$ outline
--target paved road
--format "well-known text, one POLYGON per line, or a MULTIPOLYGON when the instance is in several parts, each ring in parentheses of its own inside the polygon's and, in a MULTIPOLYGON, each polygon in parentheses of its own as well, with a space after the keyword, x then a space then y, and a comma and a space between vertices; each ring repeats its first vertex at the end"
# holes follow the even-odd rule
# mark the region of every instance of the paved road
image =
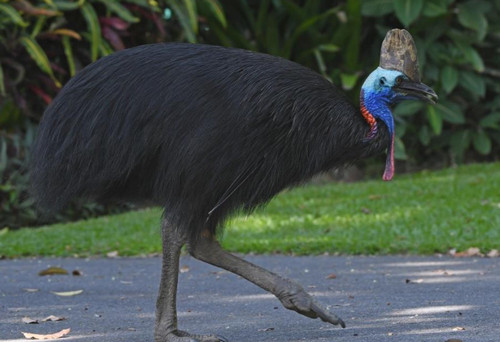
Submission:
MULTIPOLYGON (((247 256, 248 260, 297 280, 319 300, 344 319, 347 325, 346 329, 331 326, 318 320, 311 320, 283 308, 277 300, 257 287, 238 277, 187 257, 182 257, 178 303, 180 327, 191 332, 217 333, 234 342, 277 341, 335 341, 339 342, 424 341, 444 342, 452 338, 466 342, 500 342, 500 259, 433 257, 331 257, 247 256)), ((72 332, 63 341, 100 342, 137 342, 152 341, 154 311, 161 259, 154 258, 83 259, 28 259, 0 261, 0 341, 25 341, 20 332, 51 333, 70 327, 72 332), (38 272, 49 266, 61 266, 69 271, 78 270, 82 272, 82 276, 38 276, 38 272), (48 315, 65 316, 66 321, 29 324, 21 322, 24 316, 40 320, 48 315), (83 290, 81 294, 70 297, 59 297, 51 291, 68 291, 83 290), (31 288, 38 292, 26 292, 31 288)))

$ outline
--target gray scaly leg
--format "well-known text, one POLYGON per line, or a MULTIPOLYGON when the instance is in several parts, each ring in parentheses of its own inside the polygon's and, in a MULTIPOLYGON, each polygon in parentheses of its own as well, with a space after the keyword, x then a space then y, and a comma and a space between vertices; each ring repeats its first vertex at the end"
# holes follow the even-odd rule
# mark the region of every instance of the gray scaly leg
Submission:
POLYGON ((200 260, 219 267, 241 276, 267 291, 275 295, 281 302, 285 308, 295 311, 305 316, 312 318, 319 318, 324 321, 335 325, 339 325, 345 328, 345 323, 338 317, 320 306, 313 299, 299 284, 235 256, 223 250, 219 244, 214 238, 206 236, 195 242, 192 242, 188 245, 190 253, 196 258, 200 260))

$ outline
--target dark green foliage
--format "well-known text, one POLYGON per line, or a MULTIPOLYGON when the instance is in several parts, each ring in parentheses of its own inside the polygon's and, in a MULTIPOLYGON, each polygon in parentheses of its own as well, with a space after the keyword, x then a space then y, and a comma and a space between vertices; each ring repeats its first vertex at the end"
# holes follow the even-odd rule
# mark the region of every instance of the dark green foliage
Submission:
POLYGON ((116 212, 120 207, 109 208, 101 205, 76 203, 67 211, 56 217, 38 217, 32 201, 28 195, 28 168, 29 150, 37 124, 46 106, 58 92, 61 86, 80 69, 94 60, 115 50, 139 44, 164 40, 167 32, 162 21, 156 1, 140 0, 121 2, 104 0, 86 1, 57 0, 51 1, 33 1, 17 0, 0 3, 0 180, 0 228, 6 226, 13 227, 50 221, 85 217, 101 213, 116 212))

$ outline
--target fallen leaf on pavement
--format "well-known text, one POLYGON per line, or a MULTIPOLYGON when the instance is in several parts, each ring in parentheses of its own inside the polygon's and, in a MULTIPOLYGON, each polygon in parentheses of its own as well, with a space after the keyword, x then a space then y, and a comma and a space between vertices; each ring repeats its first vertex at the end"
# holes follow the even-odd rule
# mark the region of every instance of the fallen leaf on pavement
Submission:
POLYGON ((475 247, 471 247, 466 250, 466 251, 461 252, 457 252, 452 256, 459 257, 465 257, 480 256, 484 256, 481 252, 479 248, 475 247))
POLYGON ((28 317, 23 317, 22 320, 23 323, 28 324, 37 324, 39 323, 38 320, 33 319, 28 317))
POLYGON ((73 276, 81 276, 82 274, 83 273, 79 270, 73 270, 72 273, 73 276))
POLYGON ((60 317, 52 315, 51 315, 47 317, 43 319, 42 318, 42 322, 53 321, 62 321, 67 319, 64 317, 60 317))
POLYGON ((449 339, 444 342, 463 342, 463 340, 459 339, 449 339))
POLYGON ((270 327, 268 328, 258 329, 259 332, 263 332, 272 331, 276 328, 270 327))
POLYGON ((487 256, 491 258, 498 257, 500 256, 500 252, 498 250, 494 249, 490 251, 487 255, 487 256))
POLYGON ((24 288, 23 290, 27 292, 33 293, 34 292, 38 292, 39 290, 40 289, 30 288, 24 288))
POLYGON ((409 283, 421 283, 425 280, 421 279, 417 279, 413 280, 409 279, 407 279, 404 281, 408 284, 409 283))
POLYGON ((325 278, 327 279, 336 279, 337 278, 336 274, 332 273, 325 278))
POLYGON ((463 327, 462 327, 456 326, 458 327, 455 327, 451 330, 456 331, 462 331, 467 330, 463 327))
POLYGON ((46 269, 39 272, 39 276, 54 275, 67 275, 68 273, 68 271, 60 267, 50 267, 46 269))
POLYGON ((189 272, 190 268, 188 267, 190 266, 184 265, 180 268, 180 273, 184 273, 189 272))
POLYGON ((69 334, 71 329, 67 328, 69 329, 65 329, 53 334, 34 334, 30 333, 22 332, 25 338, 30 339, 42 340, 57 339, 65 336, 69 334))
POLYGON ((65 296, 65 297, 78 295, 82 293, 84 291, 82 290, 74 290, 76 291, 71 291, 59 292, 51 291, 51 293, 52 293, 59 296, 65 296))
POLYGON ((118 251, 113 251, 109 252, 105 255, 109 258, 118 258, 119 254, 118 256, 118 251))

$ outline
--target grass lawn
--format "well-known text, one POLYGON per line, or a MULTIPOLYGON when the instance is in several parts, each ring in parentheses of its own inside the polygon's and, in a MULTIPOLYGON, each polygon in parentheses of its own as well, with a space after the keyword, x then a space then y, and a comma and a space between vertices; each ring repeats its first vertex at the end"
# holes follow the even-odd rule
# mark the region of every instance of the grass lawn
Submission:
MULTIPOLYGON (((397 253, 428 254, 438 252, 447 252, 451 247, 461 251, 471 247, 478 247, 484 252, 494 249, 500 249, 500 163, 472 165, 435 172, 423 172, 411 175, 397 175, 393 182, 373 181, 349 184, 310 185, 283 192, 264 208, 248 216, 236 216, 229 221, 222 237, 224 247, 234 252, 316 254, 326 253, 359 254, 384 254, 397 253)), ((27 256, 79 256, 100 255, 116 250, 121 255, 138 255, 159 252, 161 248, 159 224, 162 210, 154 208, 66 224, 58 224, 35 229, 21 229, 17 231, 0 230, 0 256, 10 257, 27 256)))

